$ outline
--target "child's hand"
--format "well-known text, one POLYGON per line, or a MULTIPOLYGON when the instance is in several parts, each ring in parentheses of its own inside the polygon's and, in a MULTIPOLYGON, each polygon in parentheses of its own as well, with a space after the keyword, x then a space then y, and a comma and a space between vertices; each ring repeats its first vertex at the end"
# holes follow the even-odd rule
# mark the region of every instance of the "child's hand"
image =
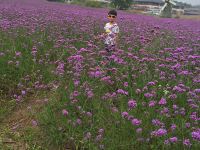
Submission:
POLYGON ((109 33, 112 32, 108 29, 106 29, 106 33, 109 33))

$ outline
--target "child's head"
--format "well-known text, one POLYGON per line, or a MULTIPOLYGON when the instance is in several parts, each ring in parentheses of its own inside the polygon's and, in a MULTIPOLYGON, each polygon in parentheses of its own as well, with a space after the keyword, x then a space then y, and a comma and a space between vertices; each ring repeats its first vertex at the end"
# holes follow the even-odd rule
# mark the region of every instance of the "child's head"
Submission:
POLYGON ((112 10, 108 12, 108 18, 110 22, 115 22, 115 21, 117 17, 117 11, 116 10, 112 10))

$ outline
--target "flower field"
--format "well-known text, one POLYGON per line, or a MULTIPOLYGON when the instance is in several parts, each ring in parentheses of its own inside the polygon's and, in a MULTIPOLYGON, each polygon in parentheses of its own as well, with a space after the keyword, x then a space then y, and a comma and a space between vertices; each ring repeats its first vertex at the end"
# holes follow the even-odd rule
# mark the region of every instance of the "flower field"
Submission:
POLYGON ((10 106, 20 105, 38 93, 46 93, 46 104, 41 111, 37 113, 35 125, 39 127, 46 143, 45 147, 53 145, 57 149, 83 149, 94 150, 98 149, 113 150, 141 150, 151 149, 155 150, 168 149, 189 149, 196 150, 200 148, 200 54, 200 21, 177 19, 164 19, 134 14, 118 10, 118 17, 117 21, 120 31, 118 46, 109 57, 109 61, 105 59, 106 53, 102 39, 97 40, 93 38, 104 32, 103 28, 107 20, 107 9, 88 8, 60 3, 47 2, 43 0, 0 0, 0 97, 1 103, 0 118, 9 117, 10 106))

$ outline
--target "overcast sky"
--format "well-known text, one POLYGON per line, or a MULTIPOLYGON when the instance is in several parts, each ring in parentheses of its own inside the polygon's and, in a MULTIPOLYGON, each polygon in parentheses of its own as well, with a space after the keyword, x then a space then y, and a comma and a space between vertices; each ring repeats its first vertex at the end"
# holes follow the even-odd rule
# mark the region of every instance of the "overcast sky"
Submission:
POLYGON ((176 1, 184 2, 194 5, 200 5, 200 0, 178 0, 176 1))

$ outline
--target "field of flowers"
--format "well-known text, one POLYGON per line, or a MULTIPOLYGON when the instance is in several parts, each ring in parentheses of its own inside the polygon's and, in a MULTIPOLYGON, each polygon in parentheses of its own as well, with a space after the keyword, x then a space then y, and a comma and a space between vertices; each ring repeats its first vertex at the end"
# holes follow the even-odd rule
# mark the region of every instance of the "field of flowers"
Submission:
POLYGON ((107 60, 103 59, 106 54, 102 40, 95 40, 94 36, 100 35, 107 20, 107 10, 81 7, 59 3, 46 2, 45 0, 0 0, 0 95, 1 103, 0 118, 6 117, 13 105, 19 105, 27 99, 40 92, 46 92, 46 105, 38 114, 36 125, 40 128, 41 132, 44 136, 44 140, 49 150, 52 145, 58 149, 86 149, 90 150, 103 149, 110 150, 175 149, 179 150, 186 149, 196 150, 200 148, 200 112, 199 108, 200 100, 200 22, 189 20, 163 19, 118 11, 118 24, 120 28, 120 41, 117 48, 110 57, 109 66, 107 60), (53 91, 53 97, 47 94, 53 91))

